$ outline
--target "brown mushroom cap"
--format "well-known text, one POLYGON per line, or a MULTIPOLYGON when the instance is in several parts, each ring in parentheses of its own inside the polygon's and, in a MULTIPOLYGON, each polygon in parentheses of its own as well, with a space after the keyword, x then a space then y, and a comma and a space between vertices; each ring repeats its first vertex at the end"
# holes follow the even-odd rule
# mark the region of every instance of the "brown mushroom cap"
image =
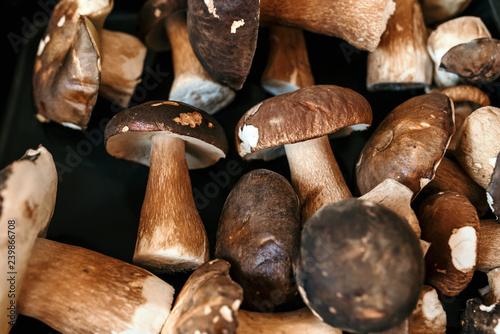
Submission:
POLYGON ((247 309, 259 311, 273 311, 277 306, 287 303, 297 295, 297 290, 295 282, 293 268, 298 252, 301 225, 300 218, 300 206, 298 196, 286 178, 275 172, 264 169, 257 169, 249 172, 242 177, 234 187, 227 198, 222 211, 217 232, 214 257, 224 259, 231 264, 231 276, 244 290, 244 305, 247 309))
POLYGON ((229 274, 230 265, 227 261, 220 259, 214 259, 198 267, 189 277, 182 288, 177 297, 173 308, 161 332, 163 334, 188 333, 235 333, 238 325, 237 315, 243 296, 242 288, 232 280, 229 274))
POLYGON ((259 24, 259 0, 241 0, 228 2, 219 0, 190 0, 188 4, 187 17, 189 38, 194 52, 207 72, 216 80, 227 85, 236 90, 240 90, 249 74, 257 44, 259 24))
POLYGON ((420 0, 420 2, 424 16, 426 24, 430 25, 443 22, 457 16, 461 13, 468 7, 472 0, 455 0, 451 1, 447 0, 420 0))
POLYGON ((236 144, 239 155, 245 159, 258 159, 264 154, 263 150, 321 137, 333 133, 350 126, 356 126, 367 128, 372 123, 372 112, 370 104, 362 95, 350 89, 332 85, 315 85, 301 88, 295 91, 271 97, 256 105, 246 112, 238 122, 235 130, 236 144))
POLYGON ((149 166, 150 158, 151 139, 156 133, 169 134, 186 142, 186 156, 188 167, 192 169, 210 166, 225 156, 228 150, 227 138, 222 127, 217 120, 202 110, 193 107, 185 103, 173 101, 150 101, 122 111, 114 116, 106 126, 105 135, 105 142, 108 153, 116 157, 140 163, 149 166))
POLYGON ((387 178, 391 178, 407 186, 416 196, 420 191, 434 176, 435 171, 445 153, 454 130, 453 104, 446 95, 438 93, 430 93, 414 97, 404 102, 391 111, 382 121, 365 144, 361 152, 355 168, 357 186, 360 193, 364 194, 387 178))
POLYGON ((451 191, 444 191, 432 195, 423 200, 419 206, 417 212, 422 231, 422 238, 431 244, 425 257, 426 267, 426 281, 446 296, 455 296, 465 289, 473 277, 477 262, 479 232, 480 224, 476 209, 464 195, 451 191))
POLYGON ((447 330, 447 316, 437 292, 432 286, 424 285, 420 295, 420 297, 416 307, 408 318, 408 334, 427 334, 431 333, 436 334, 445 334, 447 330))
POLYGON ((463 81, 472 84, 485 84, 495 81, 500 75, 500 40, 492 38, 478 38, 467 43, 463 43, 455 46, 446 52, 442 58, 439 67, 448 72, 457 74, 463 81))

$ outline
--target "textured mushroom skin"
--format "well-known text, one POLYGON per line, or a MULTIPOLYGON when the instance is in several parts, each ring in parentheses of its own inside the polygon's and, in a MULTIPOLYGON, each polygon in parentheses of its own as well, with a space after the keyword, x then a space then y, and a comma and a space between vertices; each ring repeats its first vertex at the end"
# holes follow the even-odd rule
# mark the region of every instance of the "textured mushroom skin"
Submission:
POLYGON ((205 333, 209 334, 226 333, 235 333, 238 326, 237 315, 243 296, 242 288, 232 280, 229 274, 230 265, 227 261, 220 259, 214 259, 198 267, 190 276, 179 293, 173 308, 162 330, 161 334, 194 333, 205 333))
POLYGON ((451 191, 444 191, 428 197, 420 204, 417 213, 422 229, 422 239, 431 243, 425 257, 426 269, 426 281, 444 295, 449 296, 455 296, 466 288, 473 276, 476 266, 477 241, 479 237, 480 224, 476 209, 464 195, 451 191), (463 240, 460 246, 467 247, 467 255, 475 260, 461 263, 466 263, 471 267, 465 268, 457 267, 457 262, 453 260, 456 248, 452 247, 452 238, 463 228, 471 227, 475 230, 476 238, 474 243, 472 239, 463 240))
POLYGON ((364 194, 372 189, 386 178, 392 178, 410 188, 416 196, 420 191, 434 176, 435 170, 444 155, 454 131, 454 119, 452 102, 446 95, 438 93, 430 93, 414 97, 404 102, 391 111, 382 121, 365 144, 361 152, 355 168, 357 186, 360 194, 364 194))
POLYGON ((496 304, 488 306, 484 305, 479 298, 468 299, 465 306, 465 310, 462 316, 463 319, 461 331, 462 334, 497 334, 500 323, 500 305, 496 304))
POLYGON ((472 84, 485 84, 496 80, 500 75, 500 40, 489 38, 478 38, 467 43, 463 43, 453 47, 442 57, 440 67, 448 72, 455 73, 466 82, 472 84))
POLYGON ((410 315, 417 303, 423 285, 424 273, 423 254, 417 237, 407 222, 401 217, 381 204, 355 198, 351 198, 325 205, 309 219, 303 229, 301 237, 300 257, 296 274, 299 290, 306 303, 319 317, 332 326, 349 331, 358 332, 377 332, 387 330, 399 324, 410 315))
POLYGON ((370 105, 364 97, 351 89, 332 85, 315 85, 304 87, 292 92, 283 94, 269 98, 258 104, 246 112, 237 123, 235 131, 236 145, 239 155, 244 157, 251 153, 265 149, 324 136, 349 126, 360 124, 371 125, 372 119, 372 110, 370 105), (249 127, 257 128, 258 134, 257 142, 253 145, 246 147, 241 134, 249 127))
POLYGON ((263 169, 256 169, 244 175, 230 193, 225 203, 221 216, 215 246, 215 257, 224 259, 231 263, 231 274, 234 280, 241 285, 244 290, 244 307, 258 311, 272 311, 276 306, 286 303, 296 296, 297 292, 293 270, 293 264, 296 260, 298 253, 300 230, 300 208, 298 198, 292 187, 284 177, 272 171, 263 169))
POLYGON ((236 1, 206 0, 187 0, 188 8, 187 14, 189 39, 196 55, 202 65, 212 77, 236 90, 240 90, 245 82, 251 67, 257 44, 259 21, 259 1, 240 0, 236 1))

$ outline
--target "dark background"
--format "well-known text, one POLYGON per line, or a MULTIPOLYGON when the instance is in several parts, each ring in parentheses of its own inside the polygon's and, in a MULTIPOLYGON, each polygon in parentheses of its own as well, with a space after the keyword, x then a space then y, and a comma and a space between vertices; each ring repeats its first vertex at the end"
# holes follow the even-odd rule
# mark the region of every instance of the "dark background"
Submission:
MULTIPOLYGON (((35 119, 31 93, 31 72, 38 41, 44 31, 43 18, 49 19, 45 7, 53 8, 55 1, 3 1, 5 18, 3 48, 6 60, 3 71, 5 83, 2 90, 3 104, 0 114, 0 169, 19 158, 28 149, 42 144, 49 149, 57 163, 61 165, 75 164, 70 171, 60 175, 56 207, 47 238, 83 247, 129 262, 132 258, 139 215, 148 175, 147 167, 112 158, 106 152, 99 137, 101 120, 111 118, 117 110, 109 101, 99 98, 87 131, 83 133, 52 124, 41 124, 35 119), (77 162, 72 152, 89 147, 77 162), (19 45, 12 44, 12 38, 22 38, 19 45)), ((232 187, 245 172, 257 168, 267 168, 289 177, 286 159, 281 158, 271 162, 243 162, 234 149, 234 126, 245 111, 269 96, 259 85, 260 75, 265 65, 267 54, 266 27, 262 27, 253 66, 247 81, 233 103, 215 116, 226 130, 231 147, 227 158, 208 169, 190 172, 194 192, 205 195, 197 198, 197 206, 207 229, 210 241, 213 246, 218 219, 224 202, 232 187), (228 183, 214 188, 215 175, 229 172, 231 166, 228 183)), ((310 60, 316 84, 334 84, 354 89, 366 97, 373 109, 375 126, 393 108, 409 98, 424 92, 418 91, 372 93, 365 90, 366 53, 349 47, 342 40, 305 32, 310 60)), ((371 132, 367 131, 332 141, 332 148, 349 186, 354 190, 352 175, 355 162, 362 147, 371 132)), ((116 1, 114 9, 106 24, 106 28, 135 33, 135 14, 140 7, 141 2, 116 1)), ((485 284, 485 277, 479 273, 467 291, 455 298, 440 297, 448 312, 450 333, 458 331, 460 311, 466 299, 477 294, 477 288, 485 284)), ((495 18, 491 0, 474 0, 464 14, 481 16, 493 35, 498 38, 500 29, 495 18)), ((167 98, 173 75, 163 77, 156 89, 147 91, 147 95, 137 94, 131 100, 135 104, 148 100, 167 98)), ((21 316, 12 333, 57 333, 36 320, 21 316)), ((170 56, 168 52, 160 53, 149 52, 145 65, 154 68, 159 65, 164 73, 172 73, 170 56)), ((178 290, 188 275, 162 276, 178 290)), ((493 105, 500 106, 497 86, 487 88, 493 105)))

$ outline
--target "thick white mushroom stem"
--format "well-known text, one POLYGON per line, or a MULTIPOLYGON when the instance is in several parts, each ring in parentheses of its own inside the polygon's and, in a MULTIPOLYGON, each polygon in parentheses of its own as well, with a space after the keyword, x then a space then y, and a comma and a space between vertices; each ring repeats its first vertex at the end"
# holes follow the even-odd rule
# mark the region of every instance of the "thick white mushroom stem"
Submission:
POLYGON ((272 313, 254 312, 240 309, 238 312, 238 323, 237 334, 312 334, 342 334, 342 330, 331 326, 323 322, 320 318, 316 316, 306 307, 293 311, 272 313))
POLYGON ((335 158, 327 135, 317 138, 297 143, 285 145, 285 148, 291 175, 291 182, 299 197, 302 206, 301 217, 302 225, 306 222, 309 217, 325 204, 352 197, 352 193, 347 185, 342 172, 335 158))
POLYGON ((268 92, 273 95, 278 95, 296 90, 303 87, 314 85, 314 80, 311 69, 303 30, 284 26, 273 25, 269 27, 269 54, 266 65, 262 75, 261 82, 262 87, 268 92))
POLYGON ((205 228, 194 202, 188 168, 185 155, 185 142, 180 138, 161 133, 152 136, 150 169, 146 191, 141 213, 136 247, 133 262, 154 272, 173 272, 191 270, 196 268, 208 260, 209 256, 208 241, 205 228))
POLYGON ((234 90, 227 86, 219 83, 212 78, 200 63, 191 46, 188 34, 186 18, 186 13, 183 11, 178 11, 169 15, 166 19, 166 30, 171 45, 172 55, 172 61, 174 73, 174 78, 169 95, 169 99, 186 103, 203 110, 210 114, 213 114, 221 110, 234 100, 235 96, 234 90))

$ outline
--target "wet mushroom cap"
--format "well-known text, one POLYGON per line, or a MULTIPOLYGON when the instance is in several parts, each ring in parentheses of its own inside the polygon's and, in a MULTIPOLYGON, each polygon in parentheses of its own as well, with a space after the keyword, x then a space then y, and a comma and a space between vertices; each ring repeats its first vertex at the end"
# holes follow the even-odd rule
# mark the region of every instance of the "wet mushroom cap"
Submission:
POLYGON ((307 306, 324 321, 334 327, 355 332, 375 332, 389 329, 399 324, 411 314, 417 303, 424 282, 424 270, 423 255, 418 238, 407 222, 399 215, 382 205, 374 202, 355 198, 350 198, 324 205, 305 224, 301 237, 300 257, 296 271, 296 275, 299 291, 307 306))
POLYGON ((160 100, 147 102, 122 111, 114 116, 106 126, 105 135, 105 141, 106 149, 110 155, 123 159, 140 163, 149 166, 150 161, 151 139, 155 134, 170 135, 184 140, 186 144, 185 148, 188 167, 194 169, 207 167, 215 163, 220 159, 225 157, 228 150, 227 138, 222 127, 217 120, 202 110, 196 108, 184 103, 173 101, 164 101, 160 100))
POLYGON ((245 174, 232 189, 224 205, 219 222, 214 257, 224 259, 231 264, 231 275, 235 281, 241 285, 244 291, 244 306, 250 310, 263 311, 272 311, 276 306, 284 304, 294 298, 297 294, 293 268, 298 252, 301 225, 300 218, 300 208, 298 196, 286 178, 279 174, 270 170, 262 169, 256 169, 245 174))
POLYGON ((482 84, 489 83, 496 80, 500 75, 500 40, 492 38, 479 38, 466 43, 459 44, 451 48, 441 59, 440 67, 448 72, 455 73, 463 80, 468 83, 475 84, 482 84))
POLYGON ((392 178, 410 188, 416 196, 420 191, 434 176, 435 170, 445 153, 454 132, 454 122, 453 103, 446 95, 438 93, 429 93, 414 97, 404 102, 391 111, 382 121, 374 131, 366 143, 361 152, 355 168, 357 186, 360 193, 364 194, 372 189, 386 178, 392 178))
POLYGON ((271 97, 259 103, 246 112, 237 123, 235 131, 236 145, 239 155, 245 159, 258 159, 264 150, 329 135, 345 128, 353 126, 365 129, 371 125, 372 119, 372 109, 367 100, 360 94, 350 89, 332 85, 314 85, 301 88, 295 91, 271 97))

